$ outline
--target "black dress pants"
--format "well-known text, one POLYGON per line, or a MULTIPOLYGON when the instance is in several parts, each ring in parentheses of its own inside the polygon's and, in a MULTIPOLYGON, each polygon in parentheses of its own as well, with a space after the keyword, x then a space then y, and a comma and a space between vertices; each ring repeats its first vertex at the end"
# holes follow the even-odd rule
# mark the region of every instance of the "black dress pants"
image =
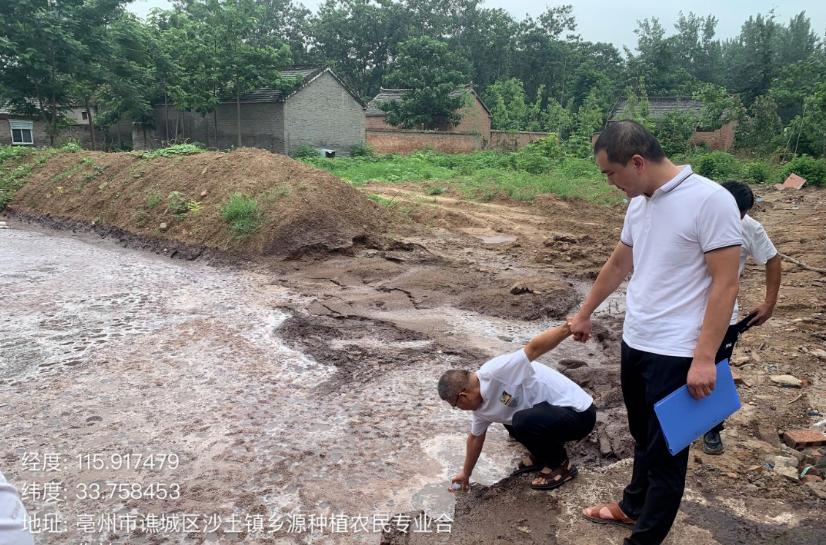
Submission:
POLYGON ((678 512, 684 490, 689 448, 673 456, 669 452, 658 420, 654 411, 654 404, 672 391, 686 384, 692 358, 665 356, 633 349, 623 342, 621 353, 621 384, 628 415, 630 432, 635 442, 633 473, 630 484, 625 488, 620 507, 626 515, 637 520, 630 537, 625 540, 625 545, 659 545, 666 537, 678 512))
POLYGON ((563 443, 584 438, 593 430, 596 420, 596 407, 592 404, 587 410, 579 412, 569 407, 561 407, 542 402, 530 408, 516 412, 512 419, 512 424, 505 426, 513 437, 527 448, 536 462, 544 466, 558 467, 569 458, 563 443))

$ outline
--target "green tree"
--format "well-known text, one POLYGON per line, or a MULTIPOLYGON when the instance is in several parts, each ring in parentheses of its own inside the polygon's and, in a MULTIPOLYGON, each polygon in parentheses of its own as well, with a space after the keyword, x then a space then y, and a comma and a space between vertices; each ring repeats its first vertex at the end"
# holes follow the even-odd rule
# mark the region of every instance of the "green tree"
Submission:
POLYGON ((802 112, 792 120, 788 128, 788 147, 793 154, 806 153, 815 156, 826 157, 826 82, 820 82, 805 100, 802 112))
POLYGON ((724 87, 710 83, 700 83, 691 97, 703 103, 701 114, 697 122, 705 130, 715 130, 729 122, 741 119, 744 111, 738 96, 728 93, 724 87))
POLYGON ((735 39, 724 42, 723 47, 725 71, 727 75, 726 88, 739 94, 746 105, 750 105, 757 97, 766 93, 777 72, 777 38, 781 26, 776 22, 774 13, 770 12, 766 17, 761 14, 749 18, 742 26, 740 35, 735 39))
POLYGON ((309 21, 310 31, 320 58, 332 65, 340 76, 363 97, 373 97, 378 91, 386 74, 390 59, 397 55, 400 44, 408 38, 408 14, 403 5, 389 1, 372 2, 368 0, 328 0, 319 7, 317 15, 309 21))
POLYGON ((386 119, 389 124, 405 128, 421 127, 429 129, 443 129, 460 121, 459 109, 465 104, 467 97, 462 93, 455 92, 467 82, 467 64, 465 60, 452 53, 445 42, 426 37, 410 39, 400 45, 400 52, 386 81, 389 86, 398 88, 409 89, 400 100, 383 104, 381 108, 387 112, 386 119))
POLYGON ((757 97, 745 115, 741 117, 737 132, 737 146, 763 153, 773 153, 780 145, 782 125, 778 112, 776 103, 768 94, 757 97))
POLYGON ((0 19, 0 86, 5 100, 17 111, 39 116, 47 121, 50 144, 54 144, 65 110, 78 93, 89 96, 101 77, 99 69, 89 64, 96 53, 90 49, 91 37, 98 38, 102 28, 120 13, 124 0, 64 0, 57 2, 46 0, 3 0, 0 5, 3 15, 0 19))

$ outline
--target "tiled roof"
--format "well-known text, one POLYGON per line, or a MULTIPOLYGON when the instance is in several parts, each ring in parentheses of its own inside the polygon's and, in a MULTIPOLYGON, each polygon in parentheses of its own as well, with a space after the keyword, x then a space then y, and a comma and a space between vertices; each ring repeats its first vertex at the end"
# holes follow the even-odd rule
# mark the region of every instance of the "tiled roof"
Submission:
MULTIPOLYGON (((702 110, 703 105, 701 101, 696 100, 686 97, 648 97, 649 109, 649 114, 651 118, 659 118, 670 112, 691 112, 699 115, 702 110)), ((622 98, 611 112, 610 120, 615 121, 628 117, 625 111, 627 104, 626 100, 622 98)))
MULTIPOLYGON (((379 94, 368 103, 366 114, 368 116, 384 116, 385 112, 379 108, 380 104, 397 101, 411 89, 389 89, 381 88, 379 94)), ((480 97, 476 94, 471 85, 467 85, 459 88, 450 93, 450 97, 456 97, 468 92, 474 95, 482 105, 484 109, 490 113, 486 105, 482 102, 480 97)))
MULTIPOLYGON (((262 103, 279 102, 286 98, 280 90, 269 88, 261 88, 245 94, 240 97, 241 103, 262 103)), ((325 67, 294 67, 280 71, 281 77, 296 77, 301 78, 302 85, 306 84, 311 79, 325 70, 325 67)), ((235 103, 235 98, 226 98, 220 102, 227 103, 235 103)))

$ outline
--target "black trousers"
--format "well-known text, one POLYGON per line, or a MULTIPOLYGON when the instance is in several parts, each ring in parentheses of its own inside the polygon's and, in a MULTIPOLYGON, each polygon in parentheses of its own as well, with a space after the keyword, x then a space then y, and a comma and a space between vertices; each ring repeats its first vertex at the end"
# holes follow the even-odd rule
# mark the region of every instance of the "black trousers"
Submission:
MULTIPOLYGON (((736 323, 729 326, 729 327, 718 351, 715 358, 715 364, 725 359, 730 359, 737 341, 740 333, 740 329, 736 323)), ((709 431, 717 431, 718 433, 724 429, 724 422, 722 422, 709 431)))
POLYGON ((593 430, 596 420, 596 407, 592 404, 587 410, 579 412, 569 407, 561 407, 542 402, 530 408, 519 411, 514 414, 511 425, 504 425, 511 435, 527 448, 536 462, 545 466, 556 467, 569 459, 563 443, 584 438, 593 430))
POLYGON ((628 415, 629 428, 635 443, 633 472, 630 484, 625 488, 620 507, 626 515, 637 520, 631 535, 624 541, 624 545, 659 545, 666 537, 678 512, 684 490, 689 451, 688 447, 673 457, 669 452, 658 420, 654 411, 655 402, 679 387, 685 385, 692 358, 665 356, 633 349, 623 341, 621 351, 621 384, 628 415))

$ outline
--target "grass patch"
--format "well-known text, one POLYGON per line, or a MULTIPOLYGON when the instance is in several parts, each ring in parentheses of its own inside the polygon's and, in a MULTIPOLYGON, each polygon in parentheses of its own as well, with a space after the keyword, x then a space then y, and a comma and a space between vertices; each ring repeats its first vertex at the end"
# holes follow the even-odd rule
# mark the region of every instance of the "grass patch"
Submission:
POLYGON ((171 157, 196 154, 204 152, 204 149, 194 144, 179 144, 151 151, 141 152, 136 155, 143 159, 151 159, 159 157, 171 157))
POLYGON ((149 210, 156 208, 162 201, 163 199, 160 195, 156 193, 152 193, 146 197, 145 208, 149 210))
POLYGON ((564 198, 576 198, 609 205, 622 201, 622 195, 609 186, 591 159, 572 158, 552 159, 538 154, 535 149, 512 153, 483 151, 467 154, 441 154, 430 151, 424 151, 405 156, 391 155, 327 159, 319 157, 308 158, 304 161, 329 171, 356 186, 372 183, 422 183, 428 195, 440 195, 450 188, 467 198, 486 201, 501 197, 527 201, 542 193, 553 193, 564 198))
POLYGON ((43 165, 51 157, 60 151, 59 149, 42 149, 12 146, 0 146, 0 210, 4 209, 12 199, 14 195, 26 182, 33 169, 38 166, 43 165), (13 165, 19 160, 20 164, 13 165))
POLYGON ((225 204, 221 207, 221 215, 223 219, 229 223, 232 230, 239 235, 248 235, 260 228, 263 218, 262 212, 256 200, 241 193, 233 193, 225 204))
POLYGON ((370 194, 366 197, 370 200, 382 206, 386 207, 390 207, 396 205, 397 201, 393 199, 389 199, 376 194, 370 194))

